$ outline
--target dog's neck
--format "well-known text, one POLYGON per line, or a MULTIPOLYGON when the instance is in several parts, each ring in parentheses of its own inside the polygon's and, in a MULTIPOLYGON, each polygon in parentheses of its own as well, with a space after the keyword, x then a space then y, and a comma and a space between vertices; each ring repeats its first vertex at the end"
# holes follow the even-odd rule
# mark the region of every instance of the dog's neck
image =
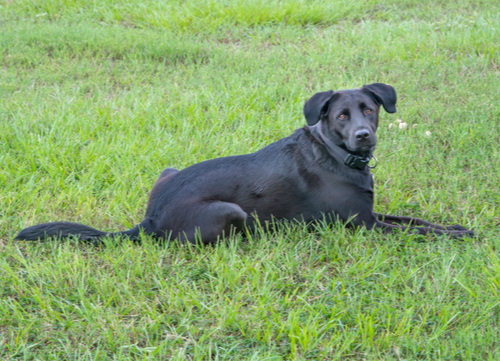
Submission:
POLYGON ((340 163, 345 165, 353 169, 362 170, 366 169, 367 167, 374 168, 369 166, 369 163, 372 157, 376 159, 372 154, 364 157, 352 153, 340 146, 334 143, 329 139, 324 134, 322 130, 322 121, 313 126, 306 126, 310 133, 320 144, 324 146, 328 153, 334 158, 340 161, 340 163))

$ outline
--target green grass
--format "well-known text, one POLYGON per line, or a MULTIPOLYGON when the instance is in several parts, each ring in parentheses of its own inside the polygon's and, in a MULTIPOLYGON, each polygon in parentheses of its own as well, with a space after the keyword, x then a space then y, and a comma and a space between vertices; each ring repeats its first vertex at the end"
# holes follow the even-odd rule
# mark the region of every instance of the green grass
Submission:
POLYGON ((496 360, 500 358, 500 179, 500 126, 500 22, 498 1, 307 1, 250 0, 224 1, 0 1, 0 358, 26 360, 225 360, 496 360), (341 225, 310 232, 299 224, 284 224, 275 235, 258 234, 246 241, 236 236, 213 247, 183 247, 175 244, 159 245, 147 238, 141 246, 108 243, 103 250, 65 240, 29 243, 12 241, 17 231, 29 225, 56 220, 76 221, 107 231, 125 230, 142 220, 149 191, 163 167, 183 168, 204 159, 253 152, 303 126, 302 103, 319 90, 354 88, 374 81, 393 85, 398 93, 398 114, 381 113, 375 175, 376 211, 424 218, 436 223, 460 223, 476 231, 476 238, 456 242, 446 238, 347 230, 341 225), (388 127, 398 119, 411 124, 406 131, 388 127))

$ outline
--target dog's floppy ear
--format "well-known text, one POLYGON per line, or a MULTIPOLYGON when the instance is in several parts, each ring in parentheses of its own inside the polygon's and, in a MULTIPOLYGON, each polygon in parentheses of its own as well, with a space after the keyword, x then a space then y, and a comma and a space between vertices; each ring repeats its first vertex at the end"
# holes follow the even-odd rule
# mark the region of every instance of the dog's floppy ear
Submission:
POLYGON ((387 113, 395 113, 396 109, 395 104, 396 106, 397 96, 395 90, 392 86, 381 83, 372 83, 374 84, 365 85, 360 89, 367 91, 378 104, 380 106, 382 104, 387 113))
POLYGON ((315 93, 310 99, 306 101, 303 111, 308 125, 311 126, 315 125, 320 119, 321 115, 327 111, 329 102, 333 96, 334 92, 331 89, 330 91, 315 93))

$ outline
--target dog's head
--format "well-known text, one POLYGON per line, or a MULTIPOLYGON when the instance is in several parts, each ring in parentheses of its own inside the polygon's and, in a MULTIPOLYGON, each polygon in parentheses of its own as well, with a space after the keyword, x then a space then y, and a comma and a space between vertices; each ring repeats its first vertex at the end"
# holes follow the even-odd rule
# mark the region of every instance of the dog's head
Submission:
POLYGON ((381 104, 388 113, 395 113, 397 99, 395 89, 388 85, 380 83, 375 83, 356 89, 321 92, 314 95, 305 103, 304 114, 308 125, 313 126, 320 122, 324 133, 333 143, 346 148, 349 152, 362 155, 370 154, 373 150, 377 140, 375 135, 378 125, 379 111, 381 104))

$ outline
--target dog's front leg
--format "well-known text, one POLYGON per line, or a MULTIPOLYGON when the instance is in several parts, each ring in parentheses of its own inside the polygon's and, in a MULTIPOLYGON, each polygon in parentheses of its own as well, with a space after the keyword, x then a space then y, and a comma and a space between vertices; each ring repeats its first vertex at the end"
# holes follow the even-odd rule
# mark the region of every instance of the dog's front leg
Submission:
MULTIPOLYGON (((397 229, 397 230, 415 232, 422 235, 432 234, 443 235, 448 235, 454 238, 458 238, 471 237, 475 234, 471 231, 466 229, 447 229, 443 227, 439 226, 440 228, 429 226, 412 226, 416 223, 409 223, 401 225, 387 222, 376 219, 374 226, 376 228, 380 228, 385 233, 391 232, 397 229)), ((394 217, 395 219, 399 219, 399 217, 389 216, 390 217, 394 217)), ((430 223, 425 221, 419 220, 425 223, 430 223)), ((381 215, 380 216, 386 217, 388 216, 381 215)))
POLYGON ((443 226, 431 223, 427 221, 417 218, 402 216, 385 215, 378 213, 374 213, 377 219, 382 222, 386 223, 399 225, 418 226, 424 226, 443 230, 447 230, 451 231, 453 230, 468 231, 465 227, 457 224, 449 226, 443 226))

